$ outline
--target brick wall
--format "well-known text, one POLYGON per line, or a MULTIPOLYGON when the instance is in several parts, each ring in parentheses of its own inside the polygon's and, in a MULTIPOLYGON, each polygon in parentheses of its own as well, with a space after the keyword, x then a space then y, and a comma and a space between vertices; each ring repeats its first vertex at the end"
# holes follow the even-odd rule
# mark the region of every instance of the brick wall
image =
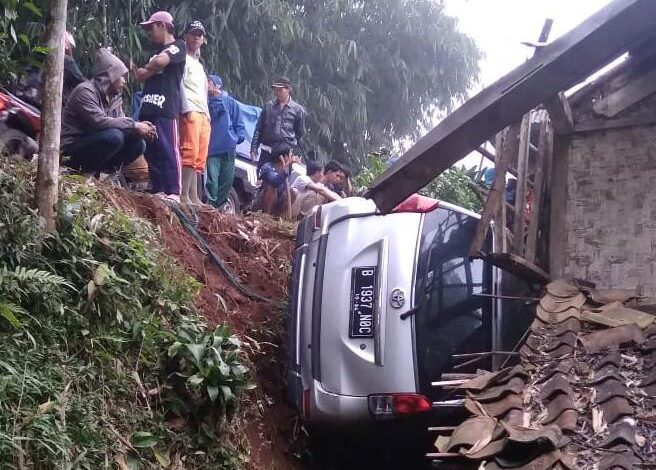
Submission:
POLYGON ((593 281, 601 287, 613 288, 642 286, 645 295, 656 297, 656 126, 574 135, 569 154, 567 225, 567 246, 565 264, 566 274, 593 281))

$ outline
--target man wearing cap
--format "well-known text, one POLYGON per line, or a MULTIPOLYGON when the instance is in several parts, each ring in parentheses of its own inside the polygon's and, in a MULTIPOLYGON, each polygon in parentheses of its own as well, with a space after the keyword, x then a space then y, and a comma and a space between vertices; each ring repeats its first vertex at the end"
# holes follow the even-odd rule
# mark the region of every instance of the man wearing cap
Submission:
POLYGON ((211 120, 211 134, 207 165, 207 174, 206 191, 208 203, 217 208, 221 208, 226 202, 233 184, 235 165, 235 156, 236 146, 242 143, 245 139, 245 128, 237 101, 224 90, 222 79, 215 75, 209 75, 209 105, 211 120))
POLYGON ((183 204, 201 205, 202 203, 198 196, 198 176, 204 171, 207 159, 210 134, 210 123, 208 105, 208 83, 205 70, 199 59, 201 47, 205 41, 205 29, 200 21, 193 21, 186 28, 183 35, 187 50, 186 62, 183 83, 185 99, 182 104, 182 115, 180 127, 182 166, 182 191, 180 199, 183 204))
POLYGON ((139 119, 151 121, 156 127, 158 139, 148 144, 144 155, 148 163, 151 182, 153 192, 161 196, 177 201, 181 192, 181 167, 178 130, 178 118, 182 110, 182 79, 184 74, 186 58, 186 46, 184 41, 175 39, 174 35, 175 29, 172 16, 167 12, 161 11, 153 14, 149 19, 141 24, 156 47, 155 53, 146 65, 134 71, 138 80, 144 82, 144 87, 139 119))
POLYGON ((274 145, 285 144, 293 148, 297 147, 305 132, 305 109, 291 98, 291 81, 285 77, 281 77, 271 85, 276 98, 265 105, 260 115, 256 126, 251 144, 251 157, 254 161, 261 146, 261 151, 258 166, 258 172, 264 163, 271 161, 271 150, 274 145))

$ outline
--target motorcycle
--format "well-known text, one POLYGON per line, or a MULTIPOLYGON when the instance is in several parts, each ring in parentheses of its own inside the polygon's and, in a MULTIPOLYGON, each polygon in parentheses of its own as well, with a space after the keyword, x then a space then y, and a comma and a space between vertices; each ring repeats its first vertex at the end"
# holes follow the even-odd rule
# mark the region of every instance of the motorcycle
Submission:
POLYGON ((29 104, 4 88, 0 87, 0 155, 19 157, 30 161, 38 151, 38 139, 41 129, 41 115, 39 109, 29 104))

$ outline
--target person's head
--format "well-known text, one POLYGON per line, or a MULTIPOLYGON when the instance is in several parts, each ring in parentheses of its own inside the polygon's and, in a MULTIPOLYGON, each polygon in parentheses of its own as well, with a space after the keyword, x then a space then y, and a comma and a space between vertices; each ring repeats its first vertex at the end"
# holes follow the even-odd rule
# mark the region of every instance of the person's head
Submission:
POLYGON ((201 47, 205 42, 205 36, 206 32, 202 23, 196 20, 190 23, 185 30, 183 36, 188 53, 193 56, 199 56, 201 47))
POLYGON ((307 174, 314 183, 322 182, 324 178, 323 167, 320 163, 315 161, 311 160, 307 164, 307 174))
POLYGON ((289 101, 291 94, 292 89, 290 80, 286 77, 281 77, 276 79, 272 85, 272 88, 277 101, 280 103, 285 103, 289 101))
POLYGON ((126 82, 125 79, 128 69, 122 61, 109 50, 105 48, 101 48, 97 53, 92 73, 93 78, 98 82, 99 88, 111 96, 120 95, 122 92, 126 82))
POLYGON ((272 156, 272 162, 277 163, 281 160, 281 156, 284 165, 287 166, 293 163, 293 151, 292 147, 285 143, 281 144, 277 144, 273 146, 271 154, 272 156))
POLYGON ((223 84, 221 77, 214 75, 208 75, 208 92, 211 97, 216 97, 220 95, 222 90, 223 84))
POLYGON ((338 162, 333 160, 327 163, 324 169, 324 182, 328 184, 339 185, 343 184, 348 176, 348 171, 338 162))
POLYGON ((146 31, 149 38, 152 42, 159 45, 163 45, 167 43, 175 32, 175 28, 172 15, 164 11, 158 11, 152 15, 147 21, 140 23, 141 27, 146 31))
POLYGON ((68 55, 72 55, 73 51, 73 50, 76 46, 76 44, 72 34, 70 32, 66 31, 63 38, 64 44, 65 54, 68 55))

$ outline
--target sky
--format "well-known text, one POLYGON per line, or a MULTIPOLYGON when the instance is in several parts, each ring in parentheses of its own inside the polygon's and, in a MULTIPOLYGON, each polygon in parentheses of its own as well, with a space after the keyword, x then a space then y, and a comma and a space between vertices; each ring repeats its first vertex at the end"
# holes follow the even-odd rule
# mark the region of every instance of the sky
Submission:
MULTIPOLYGON (((554 22, 549 40, 551 41, 571 30, 591 15, 612 1, 610 0, 443 0, 448 14, 459 19, 459 29, 473 38, 485 55, 480 64, 480 84, 471 92, 472 96, 528 59, 533 53, 533 49, 522 45, 522 41, 537 41, 546 18, 552 18, 554 22)), ((461 162, 468 166, 478 165, 481 156, 469 156, 461 162)))

